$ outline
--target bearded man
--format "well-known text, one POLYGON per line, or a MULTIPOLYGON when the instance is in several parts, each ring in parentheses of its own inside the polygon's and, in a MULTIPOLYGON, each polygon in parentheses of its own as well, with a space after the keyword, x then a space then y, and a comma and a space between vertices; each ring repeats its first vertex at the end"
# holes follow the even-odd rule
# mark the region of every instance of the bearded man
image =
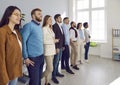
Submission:
POLYGON ((29 80, 29 85, 41 85, 41 77, 43 69, 44 62, 43 51, 44 51, 43 46, 43 36, 42 29, 40 25, 40 23, 42 20, 42 13, 41 9, 37 8, 35 10, 34 8, 31 12, 31 16, 32 18, 31 22, 28 23, 24 25, 22 31, 21 29, 21 33, 23 40, 23 57, 28 70, 30 81, 29 80))

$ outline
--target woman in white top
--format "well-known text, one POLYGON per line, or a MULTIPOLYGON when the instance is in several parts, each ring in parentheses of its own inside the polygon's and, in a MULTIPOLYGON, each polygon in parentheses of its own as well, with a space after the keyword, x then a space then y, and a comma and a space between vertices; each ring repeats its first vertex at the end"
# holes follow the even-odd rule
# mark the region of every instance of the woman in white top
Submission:
POLYGON ((85 43, 86 43, 84 47, 85 49, 85 59, 87 63, 88 61, 88 55, 90 43, 90 39, 91 37, 89 31, 87 30, 88 28, 88 22, 84 22, 86 23, 83 23, 84 29, 85 43))
POLYGON ((53 58, 56 53, 55 46, 55 42, 58 42, 58 40, 55 40, 55 35, 52 29, 52 19, 50 15, 46 15, 44 18, 43 23, 43 36, 44 40, 43 38, 44 42, 44 55, 46 63, 46 69, 43 73, 42 78, 45 77, 45 85, 50 85, 49 81, 49 77, 53 70, 53 58))

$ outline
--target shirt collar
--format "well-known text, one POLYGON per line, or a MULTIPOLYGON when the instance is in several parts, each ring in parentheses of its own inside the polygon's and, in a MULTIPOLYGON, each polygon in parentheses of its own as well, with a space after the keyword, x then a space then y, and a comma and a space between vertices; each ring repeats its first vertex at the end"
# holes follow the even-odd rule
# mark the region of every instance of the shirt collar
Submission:
POLYGON ((6 31, 7 29, 8 34, 12 34, 13 33, 9 26, 7 25, 5 25, 6 31))
POLYGON ((33 20, 31 21, 37 25, 39 25, 41 24, 36 22, 36 21, 33 20))
POLYGON ((61 23, 55 22, 60 26, 61 26, 61 23))
MULTIPOLYGON (((6 25, 4 26, 8 33, 8 34, 12 34, 13 32, 8 25, 6 25)), ((14 31, 17 31, 19 29, 14 29, 14 31)))

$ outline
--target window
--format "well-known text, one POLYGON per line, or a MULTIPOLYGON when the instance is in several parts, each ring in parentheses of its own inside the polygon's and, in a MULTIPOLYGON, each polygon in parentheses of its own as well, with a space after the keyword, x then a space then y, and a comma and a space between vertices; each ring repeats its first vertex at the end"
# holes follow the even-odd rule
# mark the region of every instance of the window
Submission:
POLYGON ((77 9, 85 9, 89 8, 89 0, 78 0, 77 3, 77 9))
POLYGON ((81 23, 87 22, 89 23, 89 27, 91 35, 91 39, 92 41, 101 42, 106 42, 107 40, 107 34, 105 26, 105 0, 74 0, 72 1, 76 4, 72 6, 75 6, 73 7, 75 11, 74 12, 75 16, 73 16, 73 19, 77 20, 75 21, 78 22, 83 22, 81 23))
POLYGON ((105 0, 92 0, 92 8, 104 7, 104 4, 105 0))
POLYGON ((89 21, 89 12, 87 11, 83 11, 85 12, 77 12, 77 21, 79 21, 84 22, 89 21), (82 16, 82 17, 81 18, 81 16, 82 16))

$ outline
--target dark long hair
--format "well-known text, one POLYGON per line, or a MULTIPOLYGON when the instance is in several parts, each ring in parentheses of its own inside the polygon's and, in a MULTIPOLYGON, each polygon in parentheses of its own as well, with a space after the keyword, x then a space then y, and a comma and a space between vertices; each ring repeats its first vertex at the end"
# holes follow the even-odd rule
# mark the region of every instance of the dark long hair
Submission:
MULTIPOLYGON (((14 6, 10 6, 8 7, 7 7, 0 22, 0 27, 1 27, 8 24, 9 22, 9 17, 11 16, 15 9, 19 10, 21 13, 21 11, 18 7, 14 6)), ((20 24, 16 24, 14 28, 17 29, 18 29, 20 24)))
MULTIPOLYGON (((50 15, 46 15, 44 18, 43 23, 43 27, 47 25, 47 21, 51 16, 50 15)), ((51 28, 52 28, 52 25, 48 26, 51 28)))
POLYGON ((83 23, 78 23, 77 25, 77 29, 79 29, 79 26, 83 23))

